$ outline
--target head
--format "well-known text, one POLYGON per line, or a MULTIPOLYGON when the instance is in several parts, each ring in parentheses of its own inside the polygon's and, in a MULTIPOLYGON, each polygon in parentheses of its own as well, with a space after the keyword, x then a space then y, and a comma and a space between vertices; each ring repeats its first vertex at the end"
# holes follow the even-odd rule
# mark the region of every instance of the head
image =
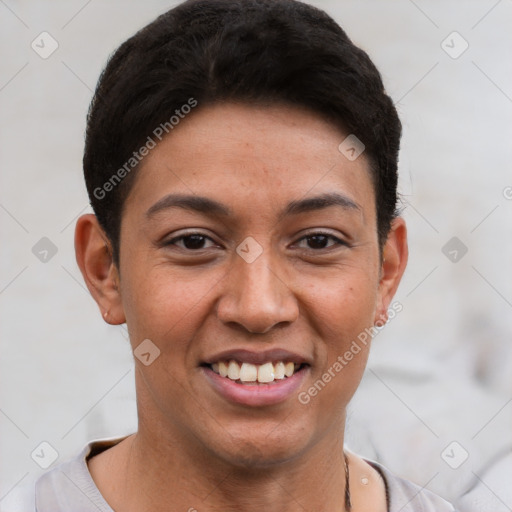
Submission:
POLYGON ((84 163, 86 184, 95 214, 80 217, 76 231, 77 260, 90 290, 108 323, 126 323, 134 353, 144 340, 151 340, 147 365, 137 358, 137 395, 140 423, 147 431, 181 439, 191 450, 199 445, 222 460, 247 465, 279 463, 303 453, 344 424, 344 411, 363 374, 370 343, 358 343, 359 351, 337 372, 334 366, 364 331, 384 321, 407 261, 405 224, 397 214, 397 163, 401 126, 395 109, 371 60, 326 13, 294 0, 190 0, 165 13, 124 43, 111 57, 99 81, 88 117, 84 163), (296 359, 301 365, 291 394, 280 400, 249 404, 225 395, 211 371, 215 362, 236 352, 236 358, 296 359), (298 399, 321 379, 324 383, 311 400, 298 399), (322 377, 330 370, 329 383, 322 377))

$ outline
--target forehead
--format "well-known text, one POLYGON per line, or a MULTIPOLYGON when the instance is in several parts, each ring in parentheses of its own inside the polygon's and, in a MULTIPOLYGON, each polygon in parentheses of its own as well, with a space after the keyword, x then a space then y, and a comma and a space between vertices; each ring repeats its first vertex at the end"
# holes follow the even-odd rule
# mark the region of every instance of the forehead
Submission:
POLYGON ((304 197, 331 194, 343 195, 348 201, 360 206, 362 216, 372 216, 374 197, 368 162, 364 154, 353 160, 348 159, 338 148, 347 136, 339 128, 316 114, 295 107, 283 106, 260 107, 236 104, 218 104, 198 109, 187 117, 149 153, 140 166, 127 203, 136 208, 150 208, 169 194, 177 193, 211 198, 232 206, 231 213, 259 210, 262 216, 271 211, 276 215, 283 212, 283 206, 304 197))

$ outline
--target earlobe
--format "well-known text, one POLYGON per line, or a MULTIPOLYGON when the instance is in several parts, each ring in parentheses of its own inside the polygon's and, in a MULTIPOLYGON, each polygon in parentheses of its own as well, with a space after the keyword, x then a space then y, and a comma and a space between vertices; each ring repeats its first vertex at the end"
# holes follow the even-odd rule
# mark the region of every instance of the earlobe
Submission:
POLYGON ((85 214, 78 219, 75 230, 75 250, 77 262, 89 291, 98 305, 102 315, 106 322, 113 325, 125 323, 125 317, 122 305, 119 283, 119 272, 113 260, 111 246, 95 215, 91 214, 85 214))
POLYGON ((406 225, 403 218, 397 217, 392 222, 391 228, 386 242, 383 248, 383 257, 379 284, 378 299, 374 321, 375 325, 381 326, 386 323, 388 316, 388 308, 401 280, 407 264, 408 256, 407 233, 406 225))

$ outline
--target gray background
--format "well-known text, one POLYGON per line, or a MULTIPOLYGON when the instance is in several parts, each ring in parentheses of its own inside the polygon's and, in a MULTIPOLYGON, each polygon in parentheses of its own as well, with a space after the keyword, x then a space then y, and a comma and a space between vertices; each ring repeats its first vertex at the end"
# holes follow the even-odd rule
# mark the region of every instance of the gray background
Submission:
MULTIPOLYGON (((512 129, 512 72, 510 68, 512 1, 371 0, 311 2, 329 12, 376 62, 405 126, 400 162, 404 214, 409 228, 410 262, 396 298, 404 308, 375 339, 367 375, 350 408, 347 446, 384 463, 392 470, 452 500, 474 487, 490 511, 512 510, 512 463, 505 453, 512 447, 511 252, 512 176, 510 172, 512 129), (455 31, 470 45, 464 53, 453 59, 465 44, 455 31), (454 236, 456 245, 443 248, 454 236)), ((0 372, 0 499, 5 501, 44 472, 30 456, 33 451, 51 458, 51 449, 38 447, 45 440, 59 453, 54 465, 75 454, 92 438, 127 434, 136 428, 132 359, 125 328, 106 326, 84 284, 74 259, 73 237, 75 218, 90 210, 81 171, 85 118, 92 91, 108 55, 131 34, 176 3, 154 0, 145 2, 0 0, 0 27, 2 54, 0 65, 1 152, 0 225, 2 241, 2 263, 0 272, 1 344, 0 372), (60 47, 45 60, 30 46, 46 30, 60 47), (58 251, 43 258, 47 236, 58 251)), ((469 502, 461 500, 461 510, 480 510, 469 502)))

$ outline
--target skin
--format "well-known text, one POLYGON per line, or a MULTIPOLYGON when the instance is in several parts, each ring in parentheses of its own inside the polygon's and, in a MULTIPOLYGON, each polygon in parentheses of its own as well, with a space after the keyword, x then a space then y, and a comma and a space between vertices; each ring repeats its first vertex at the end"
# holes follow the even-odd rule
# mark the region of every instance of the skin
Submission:
MULTIPOLYGON (((296 107, 225 104, 199 108, 182 121, 144 160, 125 205, 121 226, 119 269, 112 262, 110 246, 94 215, 84 215, 77 221, 75 243, 78 264, 89 289, 109 324, 127 323, 133 350, 145 339, 150 339, 162 353, 149 367, 135 359, 139 432, 88 461, 91 474, 104 497, 116 511, 171 510, 224 511, 274 511, 319 510, 331 512, 343 511, 345 472, 342 449, 346 407, 360 382, 368 356, 369 343, 307 404, 302 404, 295 395, 273 406, 251 407, 231 403, 212 389, 199 365, 206 358, 222 350, 242 347, 256 352, 281 346, 307 357, 312 362, 298 392, 307 391, 365 329, 387 318, 387 311, 407 263, 406 226, 402 218, 395 219, 380 258, 378 244, 374 193, 365 154, 350 162, 337 148, 347 135, 318 115, 296 107), (231 216, 219 217, 175 207, 146 215, 152 206, 169 193, 195 194, 217 200, 233 211, 231 216), (335 191, 351 199, 358 208, 329 207, 282 217, 278 214, 292 201, 335 191), (235 250, 248 235, 256 239, 263 252, 253 263, 247 263, 235 250), (187 248, 184 240, 163 244, 191 231, 203 234, 202 249, 187 248), (340 239, 324 238, 320 246, 304 236, 322 232, 340 239)), ((386 511, 384 485, 378 473, 356 455, 349 454, 352 511, 386 511), (370 480, 368 486, 359 484, 364 476, 370 480)))

